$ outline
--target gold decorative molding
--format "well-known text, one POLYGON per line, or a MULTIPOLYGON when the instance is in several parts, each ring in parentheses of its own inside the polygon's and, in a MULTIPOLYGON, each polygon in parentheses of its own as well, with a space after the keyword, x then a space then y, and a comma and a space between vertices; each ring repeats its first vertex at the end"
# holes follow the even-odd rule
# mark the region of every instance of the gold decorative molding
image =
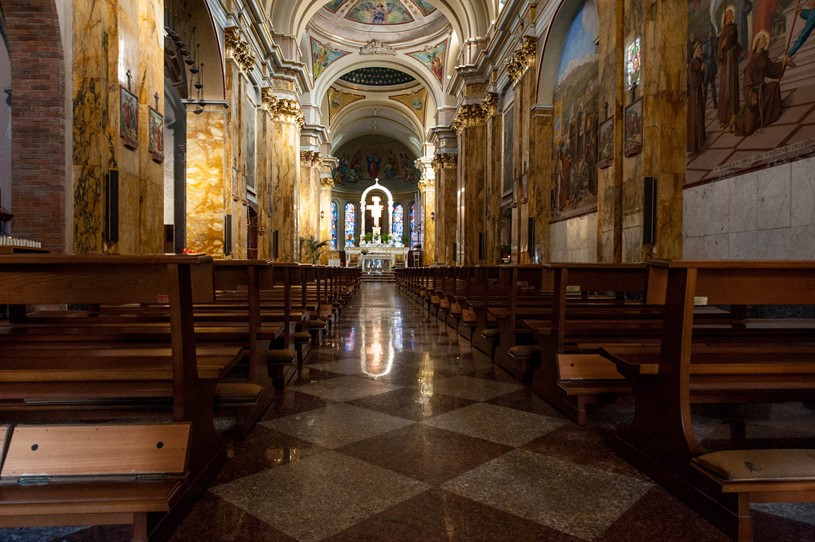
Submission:
POLYGON ((536 58, 537 38, 533 36, 524 36, 521 45, 507 60, 507 66, 506 70, 514 85, 518 82, 535 62, 536 58))
POLYGON ((335 183, 333 179, 329 177, 322 177, 320 180, 320 188, 324 190, 332 190, 335 185, 335 183))
MULTIPOLYGON (((435 180, 427 178, 423 178, 418 181, 418 186, 421 192, 424 193, 428 191, 432 191, 435 190, 435 180)), ((435 163, 435 158, 434 161, 435 163)))
POLYGON ((262 92, 262 99, 263 107, 269 112, 273 119, 283 122, 293 123, 298 125, 301 129, 305 124, 305 119, 300 105, 297 100, 277 97, 271 88, 265 87, 262 92))
POLYGON ((250 50, 246 42, 242 40, 240 28, 236 26, 225 28, 225 46, 227 53, 231 54, 232 58, 243 73, 250 73, 254 65, 254 56, 250 50))
POLYGON ((453 120, 453 126, 457 133, 461 134, 464 129, 485 124, 487 120, 497 112, 497 95, 491 93, 486 95, 483 102, 479 104, 467 104, 460 106, 453 120))
POLYGON ((457 167, 457 154, 449 153, 441 153, 435 155, 431 163, 434 170, 438 170, 457 167))
POLYGON ((309 167, 314 167, 317 162, 320 161, 321 157, 320 152, 316 151, 301 150, 300 155, 301 165, 309 167))

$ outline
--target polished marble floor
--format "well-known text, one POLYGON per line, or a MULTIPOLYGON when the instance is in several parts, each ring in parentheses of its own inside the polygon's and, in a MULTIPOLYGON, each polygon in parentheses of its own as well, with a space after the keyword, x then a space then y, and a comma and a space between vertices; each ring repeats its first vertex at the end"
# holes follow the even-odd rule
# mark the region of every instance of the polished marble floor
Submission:
MULTIPOLYGON (((520 541, 579 540, 628 541, 651 540, 694 542, 728 540, 721 532, 618 457, 607 446, 615 423, 631 414, 629 406, 610 406, 593 413, 590 426, 580 429, 493 364, 458 335, 431 317, 392 284, 366 283, 342 312, 341 321, 324 346, 311 352, 297 381, 279 398, 250 436, 234 444, 228 464, 174 534, 173 542, 225 541, 520 541)), ((815 541, 815 508, 811 505, 763 505, 755 510, 757 541, 815 541)), ((125 529, 100 527, 83 529, 0 529, 0 541, 127 541, 125 529)), ((725 429, 700 417, 700 430, 710 439, 725 429)))

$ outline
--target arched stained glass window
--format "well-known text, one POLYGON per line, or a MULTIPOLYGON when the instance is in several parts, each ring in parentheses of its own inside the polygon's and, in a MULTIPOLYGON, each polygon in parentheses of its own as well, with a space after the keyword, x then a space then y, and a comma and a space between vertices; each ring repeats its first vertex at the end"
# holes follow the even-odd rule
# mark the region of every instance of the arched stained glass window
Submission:
POLYGON ((330 233, 331 237, 330 242, 330 250, 338 250, 338 205, 336 201, 332 201, 331 206, 331 220, 330 233))
POLYGON ((354 204, 350 202, 346 204, 344 209, 345 213, 345 225, 344 229, 345 237, 345 246, 349 247, 354 245, 354 236, 356 232, 356 212, 354 204))
POLYGON ((419 243, 419 233, 417 228, 416 219, 416 209, 415 202, 412 202, 410 206, 409 218, 410 228, 410 244, 415 245, 419 243))
POLYGON ((404 212, 402 204, 395 204, 393 208, 393 226, 392 230, 395 239, 393 240, 401 241, 403 234, 404 230, 403 217, 404 212))

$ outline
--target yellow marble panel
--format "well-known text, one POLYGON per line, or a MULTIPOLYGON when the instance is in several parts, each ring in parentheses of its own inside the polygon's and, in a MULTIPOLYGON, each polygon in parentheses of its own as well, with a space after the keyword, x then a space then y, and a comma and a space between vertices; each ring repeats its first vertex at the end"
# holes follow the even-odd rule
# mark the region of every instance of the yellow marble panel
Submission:
POLYGON ((272 160, 270 170, 270 184, 272 196, 272 206, 271 229, 278 232, 278 252, 276 261, 289 262, 297 261, 299 239, 297 217, 299 190, 295 188, 299 185, 300 165, 299 142, 299 126, 294 123, 271 120, 272 160))
POLYGON ((187 233, 187 249, 219 257, 223 256, 224 196, 225 165, 224 161, 225 149, 224 141, 226 120, 224 112, 208 110, 200 114, 187 113, 187 233))

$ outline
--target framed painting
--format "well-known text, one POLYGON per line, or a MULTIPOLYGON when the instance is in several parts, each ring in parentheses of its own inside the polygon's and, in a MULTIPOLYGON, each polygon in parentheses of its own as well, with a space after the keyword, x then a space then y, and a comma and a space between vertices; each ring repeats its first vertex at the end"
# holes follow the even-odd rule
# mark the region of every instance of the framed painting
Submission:
POLYGON ((598 132, 598 167, 602 169, 607 168, 611 165, 613 158, 613 117, 609 117, 599 125, 598 132))
POLYGON ((162 163, 164 159, 164 145, 163 122, 163 116, 157 110, 152 107, 148 107, 148 150, 153 160, 158 163, 162 163))
POLYGON ((136 96, 126 88, 121 87, 120 98, 120 135, 125 146, 132 149, 138 148, 138 101, 136 96))
POLYGON ((642 148, 642 100, 641 98, 628 105, 625 110, 624 129, 624 156, 632 156, 641 152, 642 148))

